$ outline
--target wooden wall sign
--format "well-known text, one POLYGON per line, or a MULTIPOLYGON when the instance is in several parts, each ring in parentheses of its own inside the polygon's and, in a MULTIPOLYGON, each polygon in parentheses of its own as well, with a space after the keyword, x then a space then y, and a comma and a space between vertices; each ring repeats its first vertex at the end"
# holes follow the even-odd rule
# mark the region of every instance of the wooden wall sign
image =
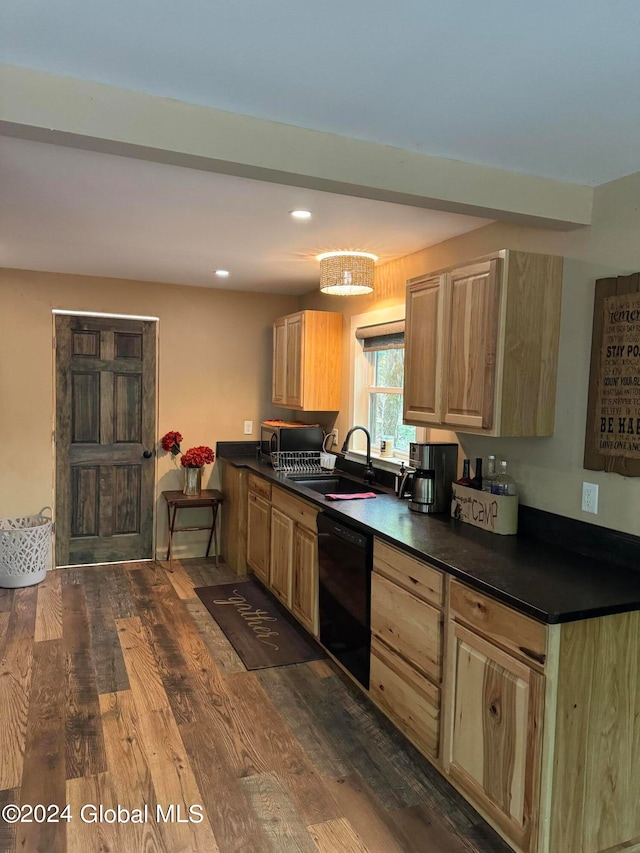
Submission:
POLYGON ((627 476, 640 476, 640 272, 629 276, 601 279, 596 281, 589 390, 584 459, 585 469, 612 471, 627 476))

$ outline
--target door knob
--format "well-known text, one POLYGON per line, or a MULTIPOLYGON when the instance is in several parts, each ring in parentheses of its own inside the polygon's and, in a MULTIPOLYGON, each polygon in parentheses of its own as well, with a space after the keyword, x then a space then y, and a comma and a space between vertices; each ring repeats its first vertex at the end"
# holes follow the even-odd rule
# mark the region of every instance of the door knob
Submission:
POLYGON ((153 456, 153 452, 150 450, 145 450, 143 453, 143 457, 146 459, 148 459, 152 457, 153 456))

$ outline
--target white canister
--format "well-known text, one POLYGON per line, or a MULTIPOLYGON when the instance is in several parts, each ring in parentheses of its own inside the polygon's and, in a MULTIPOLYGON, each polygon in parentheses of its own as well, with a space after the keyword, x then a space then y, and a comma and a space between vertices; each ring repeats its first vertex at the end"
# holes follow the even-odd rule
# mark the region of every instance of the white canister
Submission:
POLYGON ((380 439, 380 457, 391 457, 393 454, 393 437, 384 437, 380 439))
POLYGON ((322 468, 328 470, 333 470, 335 467, 336 459, 336 455, 330 453, 322 452, 320 456, 320 463, 322 468))

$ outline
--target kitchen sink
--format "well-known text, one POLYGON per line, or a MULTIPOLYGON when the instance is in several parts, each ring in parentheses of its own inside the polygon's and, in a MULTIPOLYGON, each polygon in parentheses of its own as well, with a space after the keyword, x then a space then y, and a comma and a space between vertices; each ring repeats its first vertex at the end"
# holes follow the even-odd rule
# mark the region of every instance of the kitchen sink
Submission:
POLYGON ((323 495, 332 494, 357 494, 367 492, 372 492, 376 494, 385 494, 381 490, 343 476, 316 476, 308 475, 289 475, 289 479, 311 490, 323 495))

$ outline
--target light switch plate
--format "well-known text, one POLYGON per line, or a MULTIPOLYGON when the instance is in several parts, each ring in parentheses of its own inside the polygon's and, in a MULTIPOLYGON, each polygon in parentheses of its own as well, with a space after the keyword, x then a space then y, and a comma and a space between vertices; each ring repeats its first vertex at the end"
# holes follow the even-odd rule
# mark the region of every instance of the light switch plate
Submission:
POLYGON ((597 514, 598 510, 598 498, 599 486, 596 484, 583 482, 582 487, 582 510, 589 513, 597 514))

